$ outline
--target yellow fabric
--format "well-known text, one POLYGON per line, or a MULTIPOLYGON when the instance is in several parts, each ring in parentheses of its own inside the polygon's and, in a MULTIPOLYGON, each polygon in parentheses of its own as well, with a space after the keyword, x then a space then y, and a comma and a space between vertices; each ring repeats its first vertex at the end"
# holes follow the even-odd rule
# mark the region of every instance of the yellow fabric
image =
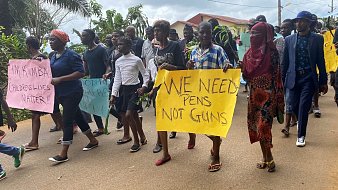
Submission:
MULTIPOLYGON (((333 43, 333 37, 329 31, 328 31, 323 34, 324 40, 324 54, 326 69, 327 73, 336 71, 338 66, 338 56, 337 56, 335 47, 333 43)), ((333 35, 335 31, 336 30, 332 30, 333 35)))
POLYGON ((156 125, 157 131, 167 131, 188 132, 226 137, 228 131, 231 125, 238 92, 240 83, 240 69, 230 69, 225 73, 220 69, 211 69, 209 70, 188 70, 172 71, 160 70, 155 81, 155 86, 161 85, 157 95, 156 104, 156 125))

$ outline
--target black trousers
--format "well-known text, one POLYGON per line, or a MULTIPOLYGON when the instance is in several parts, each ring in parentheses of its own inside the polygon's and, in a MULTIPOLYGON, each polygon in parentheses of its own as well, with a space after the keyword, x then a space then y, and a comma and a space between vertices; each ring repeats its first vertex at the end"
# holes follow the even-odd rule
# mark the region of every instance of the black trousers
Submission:
POLYGON ((85 120, 83 116, 79 107, 79 104, 81 100, 83 95, 83 91, 79 92, 76 92, 66 96, 61 97, 57 97, 59 102, 63 107, 63 122, 64 126, 63 133, 63 139, 62 144, 67 145, 68 145, 72 144, 73 136, 73 121, 75 121, 81 130, 84 134, 91 133, 91 130, 88 124, 85 120))

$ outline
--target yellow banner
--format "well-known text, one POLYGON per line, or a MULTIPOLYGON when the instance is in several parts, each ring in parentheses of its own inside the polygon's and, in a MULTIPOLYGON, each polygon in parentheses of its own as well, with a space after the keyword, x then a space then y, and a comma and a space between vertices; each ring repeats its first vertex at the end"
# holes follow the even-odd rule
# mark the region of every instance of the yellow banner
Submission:
POLYGON ((155 81, 155 86, 161 85, 157 95, 156 104, 156 125, 157 131, 167 131, 188 132, 226 137, 231 125, 238 92, 240 83, 240 69, 230 69, 225 73, 220 69, 211 69, 209 70, 188 70, 172 71, 160 70, 155 81))
MULTIPOLYGON (((336 53, 336 50, 333 43, 333 38, 332 34, 328 31, 323 34, 324 40, 324 54, 326 69, 327 73, 336 71, 338 66, 338 57, 336 53)), ((335 31, 336 30, 332 30, 333 35, 335 31)))

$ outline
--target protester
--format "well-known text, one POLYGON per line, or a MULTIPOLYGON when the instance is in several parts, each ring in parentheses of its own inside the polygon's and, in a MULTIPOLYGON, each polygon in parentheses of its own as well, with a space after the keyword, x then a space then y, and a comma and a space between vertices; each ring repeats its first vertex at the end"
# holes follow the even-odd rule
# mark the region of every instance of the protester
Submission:
POLYGON ((272 135, 271 131, 273 119, 279 112, 283 112, 284 108, 283 90, 280 69, 278 52, 273 42, 273 33, 272 26, 264 22, 259 22, 253 26, 251 30, 250 41, 251 46, 245 54, 242 62, 243 75, 246 77, 250 84, 250 95, 248 105, 248 125, 250 141, 252 143, 260 141, 261 150, 263 155, 261 162, 257 163, 257 168, 262 169, 267 168, 267 172, 274 172, 276 167, 273 158, 271 150, 272 146, 272 135))
MULTIPOLYGON (((192 51, 189 62, 187 64, 188 69, 224 69, 225 72, 230 65, 226 55, 222 47, 219 46, 212 43, 212 27, 210 23, 206 22, 201 22, 198 27, 200 45, 192 51)), ((220 136, 207 136, 212 140, 213 144, 211 151, 212 161, 208 168, 209 172, 214 172, 220 170, 222 165, 220 161, 220 157, 219 152, 220 148, 221 140, 220 136)))
POLYGON ((226 53, 226 55, 227 55, 231 65, 235 68, 236 64, 239 60, 237 52, 237 48, 236 43, 232 37, 232 33, 231 32, 228 28, 227 26, 220 26, 218 21, 214 18, 212 18, 207 21, 213 26, 212 39, 213 43, 222 47, 226 53), (222 39, 227 39, 226 41, 220 40, 222 39))
MULTIPOLYGON (((23 145, 24 146, 26 151, 36 150, 39 148, 38 137, 39 139, 39 134, 41 123, 40 116, 47 113, 36 111, 31 111, 32 115, 32 138, 30 142, 23 145)), ((46 56, 39 51, 40 44, 37 38, 32 36, 30 36, 26 38, 26 43, 29 54, 30 54, 32 59, 36 59, 39 60, 43 59, 47 59, 47 56, 46 56)), ((59 131, 63 129, 62 118, 61 113, 56 100, 55 99, 54 111, 51 115, 54 122, 55 122, 56 126, 50 129, 50 132, 59 131)))
MULTIPOLYGON (((109 72, 109 70, 107 66, 108 64, 108 56, 107 52, 105 48, 99 45, 94 42, 95 37, 95 33, 93 30, 89 29, 85 29, 82 33, 81 38, 82 44, 86 45, 89 48, 84 52, 83 57, 83 59, 85 67, 85 71, 86 75, 89 75, 89 78, 93 79, 94 78, 102 78, 102 77, 105 73, 109 72)), ((98 129, 93 132, 95 137, 102 135, 104 132, 104 128, 101 116, 93 115, 96 124, 98 128, 98 129)))
POLYGON ((115 47, 114 46, 112 42, 112 34, 107 34, 105 38, 106 52, 107 50, 107 52, 109 58, 111 54, 115 47))
POLYGON ((142 48, 142 52, 141 57, 144 65, 146 68, 148 64, 150 59, 154 57, 153 46, 152 48, 152 43, 151 43, 154 38, 154 31, 152 26, 150 26, 145 29, 147 38, 144 42, 142 48))
MULTIPOLYGON (((314 94, 312 101, 312 105, 310 111, 310 113, 313 113, 316 119, 321 117, 321 112, 319 106, 319 95, 320 97, 319 89, 317 88, 314 94)), ((312 17, 310 27, 310 32, 316 33, 320 34, 320 30, 317 29, 318 19, 316 15, 314 14, 312 14, 312 17)))
POLYGON ((169 40, 174 41, 178 41, 179 39, 179 37, 177 33, 176 29, 170 29, 169 34, 169 38, 168 36, 169 40))
MULTIPOLYGON (((16 147, 1 143, 1 138, 0 140, 0 152, 7 155, 12 156, 14 160, 14 167, 17 168, 21 165, 22 159, 25 153, 25 149, 23 146, 19 147, 16 147)), ((1 107, 2 108, 3 107, 7 117, 8 129, 11 129, 13 133, 17 128, 17 125, 13 118, 6 101, 5 100, 3 96, 3 93, 0 89, 0 113, 2 113, 1 107)), ((0 181, 5 178, 6 178, 6 172, 2 167, 0 163, 0 181)), ((3 120, 3 118, 1 116, 0 121, 1 127, 3 123, 2 118, 3 120)))
POLYGON ((142 48, 144 41, 144 40, 138 37, 136 37, 136 28, 133 26, 128 26, 125 30, 125 35, 128 37, 132 40, 132 47, 131 47, 133 54, 140 58, 142 57, 142 48))
MULTIPOLYGON (((184 26, 183 33, 184 37, 180 42, 179 40, 179 44, 181 48, 182 54, 184 58, 184 62, 185 64, 188 60, 189 61, 188 49, 190 44, 189 43, 194 41, 194 33, 193 28, 191 25, 187 24, 184 26)), ((171 139, 176 138, 177 133, 173 131, 173 132, 170 133, 169 138, 171 139)), ((174 32, 171 28, 169 31, 169 40, 170 38, 170 32, 174 33, 174 32)), ((174 35, 176 35, 175 34, 171 34, 174 35)), ((174 41, 176 40, 171 40, 174 41)), ((176 33, 176 29, 175 32, 176 33)))
POLYGON ((114 83, 112 88, 111 103, 114 103, 116 97, 119 97, 121 113, 122 112, 126 114, 122 117, 122 120, 128 120, 130 126, 134 137, 134 145, 130 148, 130 152, 136 152, 140 150, 141 146, 147 144, 147 140, 144 134, 142 127, 141 121, 139 118, 138 111, 142 105, 138 102, 139 100, 139 96, 143 95, 147 87, 147 84, 149 80, 149 75, 146 71, 141 59, 131 53, 132 40, 126 37, 122 37, 118 39, 118 48, 119 52, 123 54, 116 62, 115 68, 116 67, 114 83), (138 74, 140 71, 143 77, 143 83, 141 88, 139 84, 138 74))
MULTIPOLYGON (((335 92, 334 100, 336 103, 338 108, 338 67, 335 73, 331 73, 332 79, 331 84, 334 88, 335 92)), ((337 56, 338 54, 338 31, 336 28, 333 42, 335 44, 336 52, 337 56)))
MULTIPOLYGON (((13 133, 17 128, 17 125, 11 113, 6 101, 5 100, 3 96, 3 93, 1 89, 0 90, 0 127, 4 125, 2 110, 3 109, 7 117, 7 121, 8 129, 11 129, 13 133)), ((0 130, 0 144, 2 140, 6 135, 6 133, 2 130, 0 130)))
POLYGON ((301 11, 293 21, 296 23, 297 33, 289 36, 285 38, 285 48, 283 62, 283 79, 286 90, 289 90, 292 101, 292 112, 297 115, 298 121, 298 137, 296 143, 297 147, 302 147, 306 144, 305 140, 308 118, 308 113, 311 107, 312 99, 316 89, 319 88, 319 92, 326 93, 328 89, 327 82, 327 77, 323 49, 324 41, 322 36, 315 34, 310 31, 310 27, 312 20, 312 14, 307 11, 301 11), (319 71, 319 75, 317 74, 316 67, 319 71))
MULTIPOLYGON (((109 72, 103 75, 103 79, 107 79, 110 78, 110 86, 109 84, 110 96, 111 94, 112 86, 114 81, 115 75, 115 61, 123 55, 118 51, 118 39, 124 35, 123 31, 117 30, 112 33, 112 39, 111 39, 113 46, 114 49, 109 57, 109 59, 107 71, 109 71, 109 72)), ((116 126, 116 129, 119 130, 123 127, 122 117, 121 114, 123 113, 119 113, 119 108, 115 107, 117 106, 115 104, 110 110, 110 114, 111 114, 118 119, 116 126)), ((127 126, 124 130, 125 137, 121 140, 121 139, 117 142, 124 142, 123 139, 131 139, 129 133, 129 124, 125 125, 127 126)))
MULTIPOLYGON (((181 70, 186 69, 183 59, 182 52, 178 42, 170 41, 168 39, 170 28, 170 22, 163 20, 157 20, 154 24, 154 33, 155 37, 159 44, 155 51, 155 63, 159 69, 163 69, 171 71, 174 70, 181 70)), ((168 137, 166 131, 158 131, 158 139, 155 147, 153 150, 154 153, 160 152, 163 145, 163 156, 161 159, 157 160, 155 164, 158 166, 163 164, 171 160, 171 156, 169 155, 168 146, 168 137)), ((196 135, 197 134, 189 133, 190 138, 188 144, 188 149, 194 148, 196 135)), ((155 97, 156 99, 156 94, 157 90, 155 89, 155 97)))
POLYGON ((87 151, 97 147, 99 142, 94 137, 88 124, 83 117, 79 105, 83 94, 83 90, 81 82, 79 79, 84 76, 84 69, 80 55, 65 47, 67 42, 69 42, 69 36, 64 32, 60 30, 52 30, 49 39, 51 48, 56 52, 51 59, 51 68, 53 77, 51 82, 55 87, 55 95, 59 102, 63 107, 63 123, 64 127, 63 132, 62 149, 59 155, 49 158, 50 161, 57 162, 59 163, 68 161, 68 149, 73 140, 73 121, 75 121, 83 133, 86 135, 90 142, 87 146, 83 148, 83 151, 87 151))
MULTIPOLYGON (((281 29, 280 33, 281 33, 283 37, 281 38, 277 38, 274 42, 278 51, 280 60, 280 67, 283 68, 283 60, 285 44, 285 38, 290 35, 294 27, 293 28, 293 23, 291 19, 287 19, 283 21, 281 25, 281 29)), ((289 131, 290 127, 297 125, 297 120, 296 115, 292 113, 292 101, 291 99, 289 90, 286 89, 284 92, 285 98, 285 125, 281 132, 287 137, 289 136, 289 131)))

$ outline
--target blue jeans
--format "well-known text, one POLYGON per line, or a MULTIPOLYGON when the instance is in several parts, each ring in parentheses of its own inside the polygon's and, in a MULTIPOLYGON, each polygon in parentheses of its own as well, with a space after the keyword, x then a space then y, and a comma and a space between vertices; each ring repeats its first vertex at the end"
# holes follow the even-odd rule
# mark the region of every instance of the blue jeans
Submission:
MULTIPOLYGON (((11 156, 19 154, 19 148, 12 146, 1 143, 0 144, 0 153, 1 153, 11 156)), ((3 171, 2 166, 1 168, 1 163, 0 165, 0 172, 3 171)))

